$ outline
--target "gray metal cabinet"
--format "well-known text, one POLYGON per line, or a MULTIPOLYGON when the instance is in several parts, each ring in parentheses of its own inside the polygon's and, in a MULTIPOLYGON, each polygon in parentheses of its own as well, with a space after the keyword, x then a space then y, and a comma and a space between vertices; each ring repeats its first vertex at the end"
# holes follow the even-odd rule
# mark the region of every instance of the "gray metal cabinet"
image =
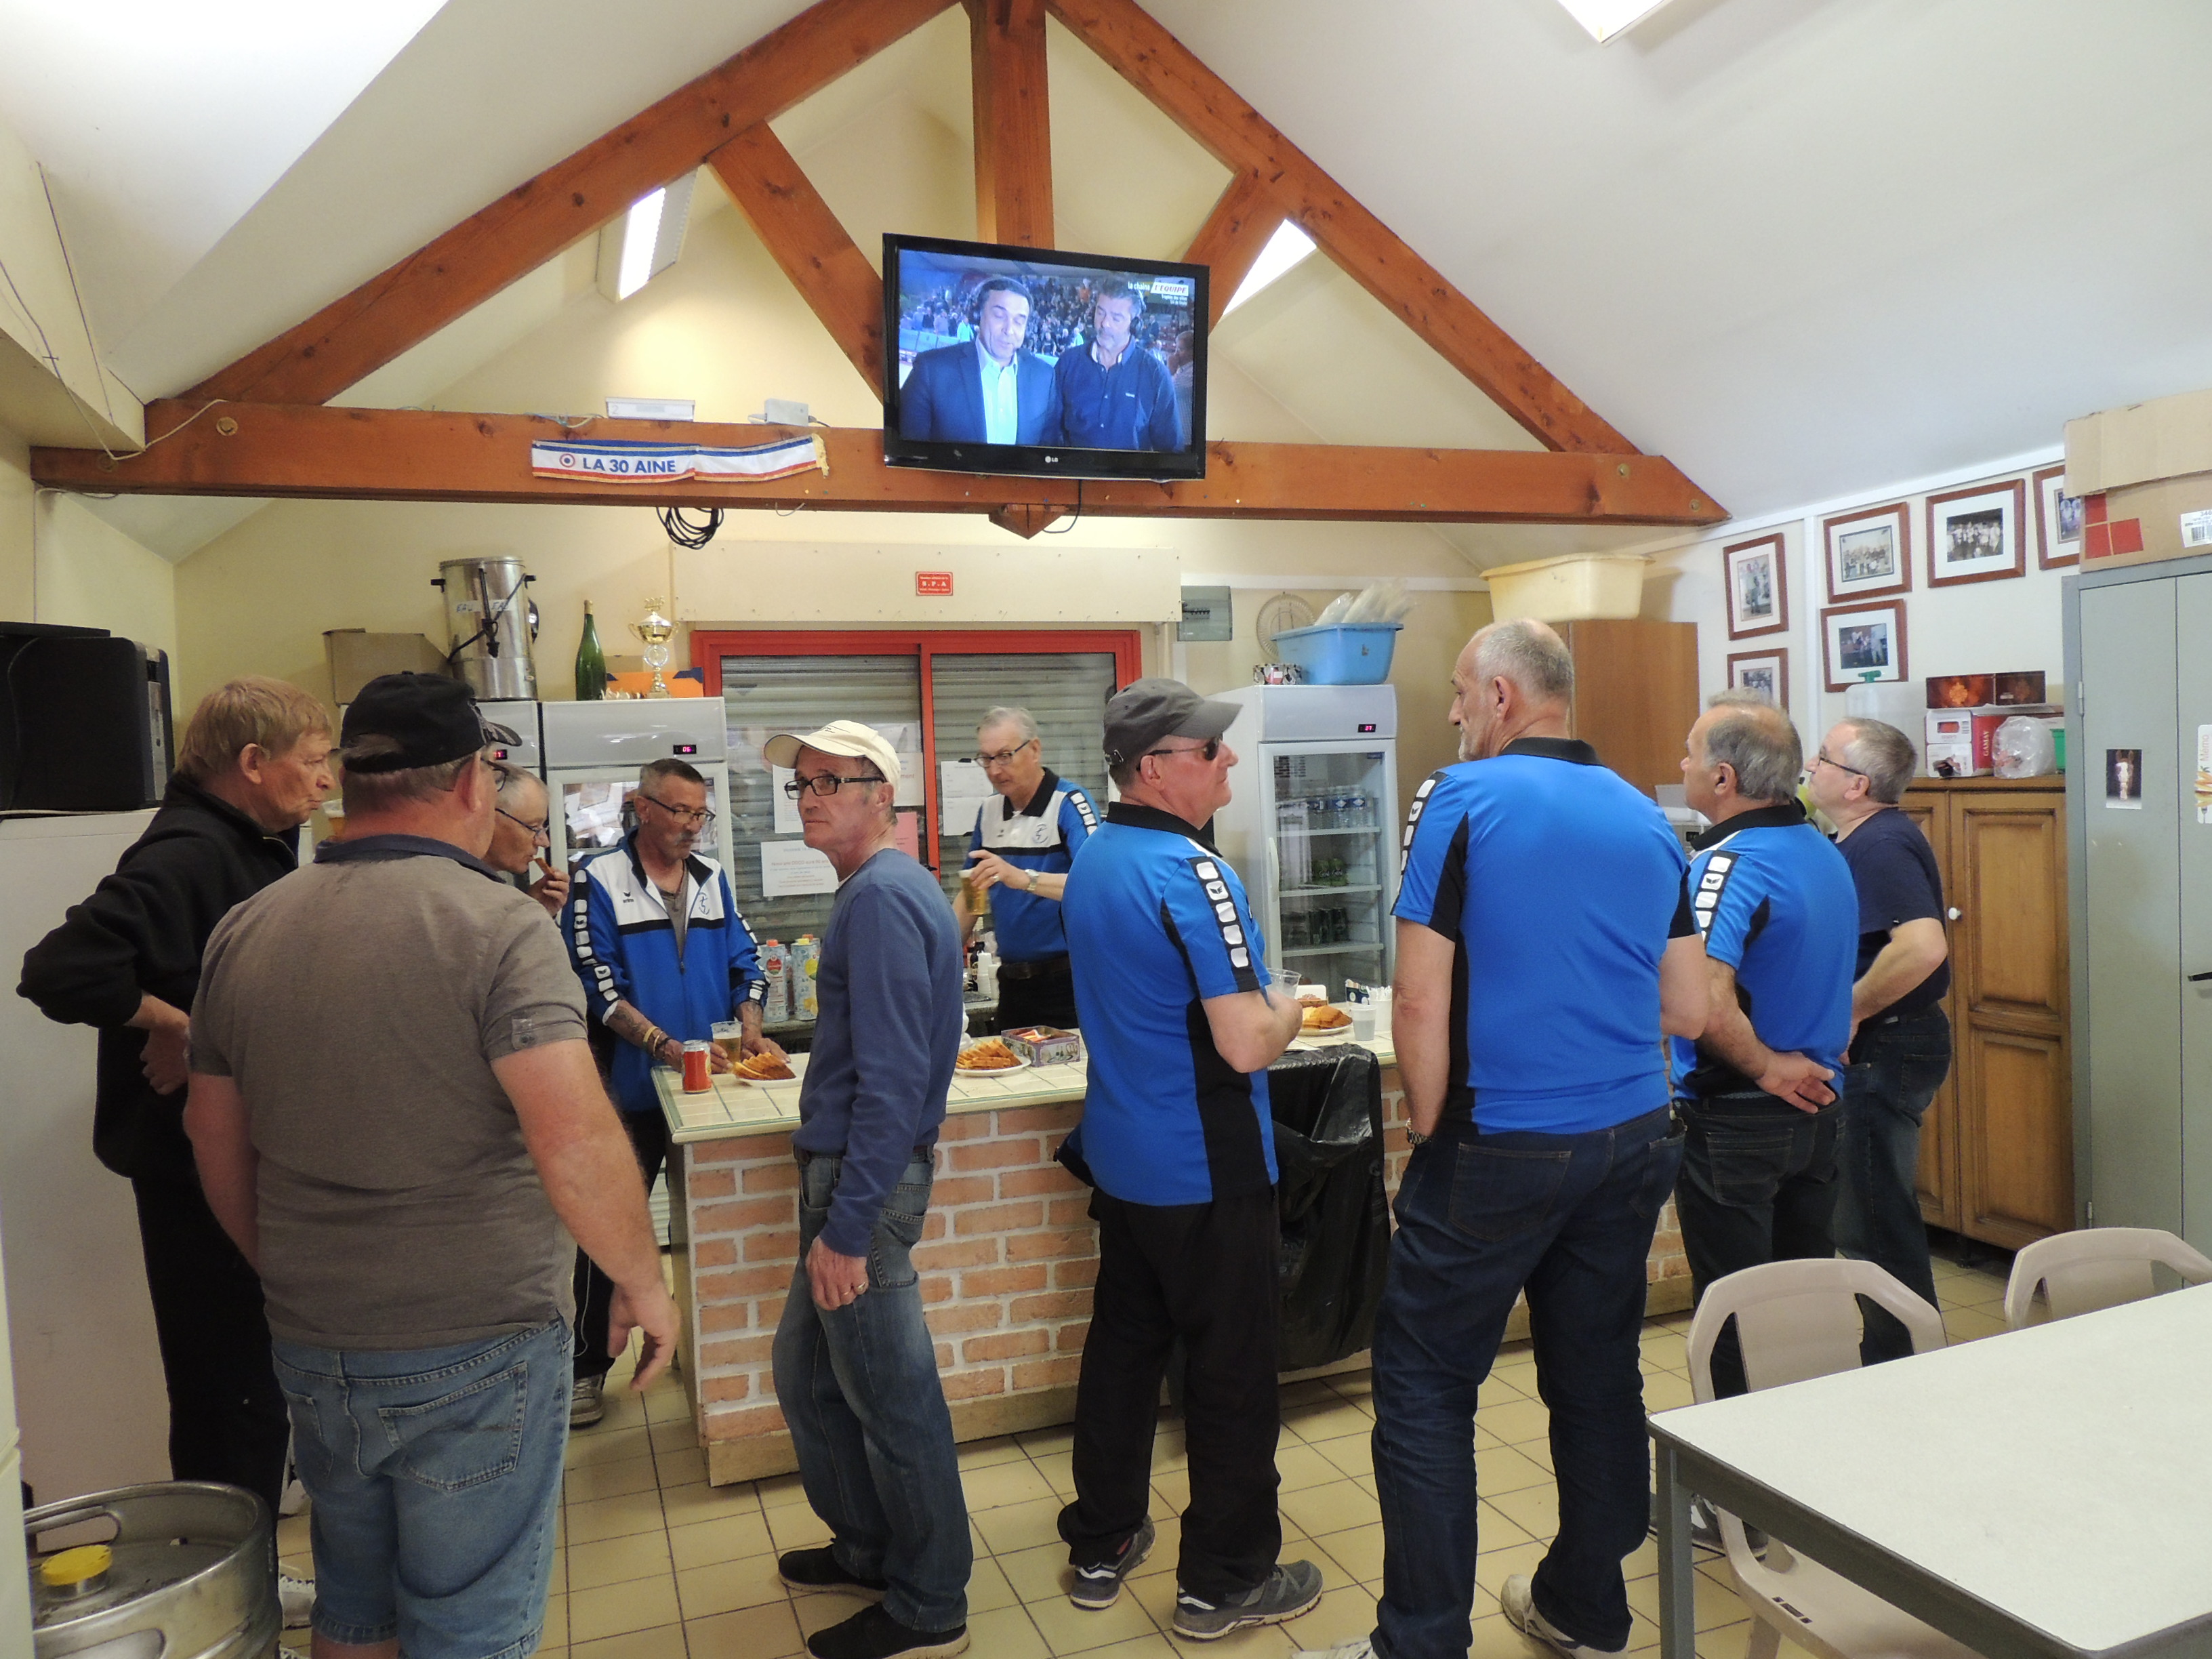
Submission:
POLYGON ((2064 583, 2069 720, 2069 826, 2072 910, 2077 1201, 2086 1224, 2163 1227, 2212 1250, 2212 791, 2199 794, 2200 727, 2212 746, 2212 559, 2198 558, 2084 574, 2064 583))

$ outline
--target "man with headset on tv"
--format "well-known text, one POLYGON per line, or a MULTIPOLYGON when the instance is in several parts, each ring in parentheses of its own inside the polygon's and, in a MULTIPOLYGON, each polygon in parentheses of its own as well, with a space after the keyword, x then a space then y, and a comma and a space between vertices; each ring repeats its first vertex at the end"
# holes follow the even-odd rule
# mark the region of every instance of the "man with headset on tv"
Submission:
POLYGON ((1029 289, 1016 277, 993 275, 983 282, 971 306, 974 339, 918 354, 898 393, 899 432, 909 440, 999 445, 1053 446, 1062 442, 1060 389, 1051 364, 1024 347, 1034 305, 1029 289))
POLYGON ((1060 356, 1055 371, 1066 444, 1078 447, 1176 452, 1182 448, 1174 382, 1162 361, 1133 340, 1134 329, 1145 309, 1143 295, 1121 277, 1108 276, 1093 286, 1091 325, 1084 343, 1060 356))

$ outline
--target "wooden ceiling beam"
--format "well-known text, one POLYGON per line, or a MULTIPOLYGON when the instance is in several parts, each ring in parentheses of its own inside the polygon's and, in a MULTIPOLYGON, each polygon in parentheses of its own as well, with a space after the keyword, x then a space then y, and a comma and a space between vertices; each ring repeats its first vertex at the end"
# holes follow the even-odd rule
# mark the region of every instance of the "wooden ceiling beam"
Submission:
POLYGON ((1044 0, 965 0, 970 20, 974 149, 979 240, 1044 248, 1055 245, 1044 0))
POLYGON ((186 400, 323 404, 623 212, 639 198, 694 167, 732 137, 787 110, 946 9, 953 0, 823 0, 644 112, 539 174, 294 328, 180 394, 186 400))
POLYGON ((1495 323, 1132 0, 1046 0, 1054 15, 1222 163, 1264 182, 1287 217, 1295 218, 1348 274, 1548 448, 1633 454, 1635 447, 1521 348, 1495 323))
MULTIPOLYGON (((1023 479, 888 467, 876 428, 822 428, 830 468, 759 483, 690 480, 655 485, 535 477, 530 468, 530 443, 561 436, 562 428, 540 416, 232 403, 196 419, 198 404, 167 399, 148 409, 148 430, 167 434, 142 453, 112 459, 97 450, 34 448, 31 472, 39 485, 83 492, 274 497, 994 514, 1025 507, 1038 528, 1062 509, 1093 516, 1419 522, 1510 522, 1705 526, 1726 516, 1664 459, 1636 455, 1218 442, 1209 445, 1206 478, 1171 483, 1023 479)), ((744 447, 771 441, 777 430, 759 426, 602 420, 589 426, 591 438, 744 447)))
POLYGON ((1255 173, 1245 172, 1233 177, 1182 257, 1184 262, 1207 265, 1211 271, 1209 288, 1209 327, 1218 326, 1229 303, 1285 216, 1267 185, 1255 173))
POLYGON ((883 292, 881 279, 767 123, 755 125, 706 158, 742 214, 821 322, 879 398, 884 386, 883 292))

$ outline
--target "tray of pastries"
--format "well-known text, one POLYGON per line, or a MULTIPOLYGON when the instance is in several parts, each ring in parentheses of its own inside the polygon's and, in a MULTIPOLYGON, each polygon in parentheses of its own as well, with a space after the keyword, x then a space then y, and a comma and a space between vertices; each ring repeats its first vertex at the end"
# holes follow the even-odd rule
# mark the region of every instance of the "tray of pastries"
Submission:
POLYGON ((1347 1031, 1353 1024, 1352 1015, 1340 1009, 1325 1003, 1307 1006, 1303 1011, 1301 1022, 1303 1032, 1308 1034, 1347 1031))
POLYGON ((732 1074, 742 1082, 759 1082, 790 1080, 797 1075, 786 1060, 776 1055, 763 1053, 736 1060, 732 1063, 732 1074))
POLYGON ((992 1036, 971 1044, 962 1049, 956 1059, 956 1070, 969 1073, 990 1073, 1026 1068, 1029 1063, 999 1037, 992 1036))

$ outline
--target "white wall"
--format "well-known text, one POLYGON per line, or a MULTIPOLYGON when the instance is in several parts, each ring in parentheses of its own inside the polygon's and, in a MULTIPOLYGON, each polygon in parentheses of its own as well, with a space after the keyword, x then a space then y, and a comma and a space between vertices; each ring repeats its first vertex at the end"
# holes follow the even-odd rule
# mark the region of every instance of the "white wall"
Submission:
POLYGON ((178 655, 176 567, 97 517, 75 497, 52 491, 40 493, 33 516, 36 622, 96 627, 178 655))
POLYGON ((33 489, 29 474, 28 443, 17 434, 0 426, 0 619, 25 620, 32 617, 33 580, 33 489))

